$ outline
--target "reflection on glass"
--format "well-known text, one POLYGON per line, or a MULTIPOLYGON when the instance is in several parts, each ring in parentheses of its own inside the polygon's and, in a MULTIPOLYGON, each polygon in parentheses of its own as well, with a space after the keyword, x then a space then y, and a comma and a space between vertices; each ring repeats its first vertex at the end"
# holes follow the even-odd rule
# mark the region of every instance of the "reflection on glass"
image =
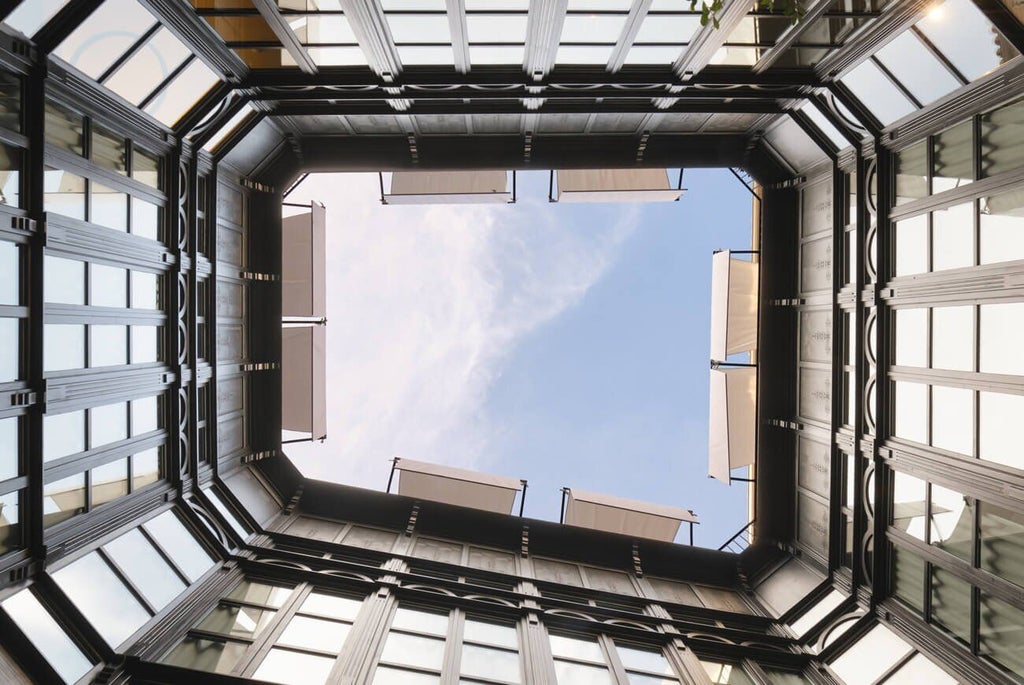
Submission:
POLYGON ((969 120, 935 136, 933 148, 933 165, 932 192, 939 192, 955 188, 974 180, 974 156, 973 121, 969 120))
POLYGON ((123 175, 127 175, 127 161, 125 141, 123 137, 93 124, 91 134, 90 158, 98 165, 123 175))
POLYGON ((83 134, 84 126, 82 116, 48 100, 45 106, 45 137, 46 143, 65 150, 79 156, 83 154, 83 134))
POLYGON ((154 240, 159 240, 159 206, 135 197, 131 197, 131 234, 154 240))
POLYGON ((445 644, 444 640, 417 636, 392 631, 387 638, 381 658, 381 662, 399 665, 404 665, 437 670, 441 670, 445 644))
POLYGON ((85 178, 60 170, 47 167, 44 171, 44 208, 46 212, 50 212, 81 220, 85 220, 85 178))
POLYGON ((956 452, 973 457, 974 431, 973 410, 974 390, 934 385, 931 387, 932 397, 932 446, 956 452))
POLYGON ((158 543, 163 550, 192 583, 214 565, 214 561, 175 515, 173 511, 168 511, 142 525, 158 543))
POLYGON ((20 305, 21 257, 21 249, 16 243, 0 240, 0 305, 20 305))
POLYGON ((980 459, 1010 466, 1019 469, 1024 469, 1024 450, 1021 449, 1018 428, 1021 418, 1024 414, 1024 395, 1016 395, 979 391, 979 453, 980 459))
POLYGON ((90 448, 94 448, 125 439, 127 435, 127 404, 122 402, 113 404, 96 407, 89 409, 89 420, 90 434, 89 438, 90 448))
POLYGON ((247 645, 242 643, 186 637, 179 645, 162 660, 164 663, 196 670, 217 673, 227 673, 231 671, 241 658, 246 650, 247 645))
POLYGON ((617 651, 624 667, 628 670, 638 670, 661 675, 673 675, 672 669, 662 652, 637 648, 620 644, 616 644, 617 651))
POLYGON ((243 602, 273 607, 280 608, 288 598, 291 592, 291 588, 272 585, 244 580, 228 594, 227 598, 243 602))
POLYGON ((340 652, 350 628, 349 624, 301 616, 294 616, 278 640, 278 644, 282 645, 334 653, 340 652))
POLYGON ((924 610, 924 598, 925 562, 911 552, 903 549, 893 547, 893 593, 911 607, 915 609, 918 614, 923 616, 924 610))
POLYGON ((554 663, 557 683, 561 685, 595 685, 601 683, 615 683, 607 668, 574 663, 556 659, 554 663))
POLYGON ((43 458, 46 462, 83 451, 85 447, 85 411, 76 411, 62 414, 46 414, 43 419, 43 458))
POLYGON ((514 683, 520 681, 519 655, 515 652, 467 644, 462 649, 460 670, 462 675, 473 677, 490 678, 514 683))
POLYGON ((928 215, 921 215, 896 222, 895 227, 895 239, 896 243, 895 256, 895 276, 901 276, 922 273, 928 271, 928 215))
POLYGON ((396 611, 391 627, 442 636, 447 633, 448 619, 447 614, 441 614, 416 610, 403 607, 399 607, 396 611))
POLYGON ((470 619, 465 620, 463 632, 464 641, 476 642, 507 647, 513 649, 518 649, 518 640, 515 628, 511 626, 502 625, 470 619))
POLYGON ((0 496, 0 553, 6 553, 21 545, 20 522, 20 491, 15 491, 0 496))
POLYGON ((138 529, 134 529, 105 545, 104 549, 120 569, 154 607, 158 611, 164 608, 187 587, 138 529))
MULTIPOLYGON (((18 149, 0 143, 0 205, 7 205, 13 207, 20 207, 20 183, 21 153, 18 149)), ((2 114, 0 114, 0 123, 2 123, 2 114)))
POLYGON ((964 642, 970 643, 971 603, 971 585, 939 567, 933 567, 931 613, 933 622, 939 625, 964 642))
POLYGON ((870 60, 864 62, 844 76, 841 80, 884 126, 916 110, 914 106, 883 73, 875 63, 870 60))
POLYGON ((981 568, 993 574, 1018 585, 1024 587, 1024 512, 1004 508, 986 502, 980 504, 981 568))
POLYGON ((831 663, 832 670, 845 682, 851 685, 857 685, 873 683, 899 660, 911 651, 911 647, 898 636, 880 623, 875 626, 835 659, 831 663))
POLYGON ((980 372, 990 373, 1024 375, 1024 355, 1020 354, 1024 346, 1024 302, 980 305, 980 372))
POLYGON ((85 305, 85 263, 80 261, 67 259, 46 255, 44 259, 44 300, 49 303, 85 305))
POLYGON ((982 177, 988 177, 1019 168, 1024 162, 1024 143, 1020 134, 1021 126, 1024 122, 1024 100, 1018 100, 981 116, 981 127, 982 177))
POLYGON ((267 655, 254 674, 255 679, 290 685, 312 685, 318 683, 325 683, 334 663, 334 659, 295 652, 283 649, 273 648, 267 655))
POLYGON ((1018 676, 1024 676, 1024 652, 1019 648, 1024 641, 1024 612, 982 592, 980 599, 980 653, 991 659, 1018 676))
POLYGON ((93 79, 97 79, 119 59, 157 21, 135 0, 107 0, 91 14, 57 47, 55 54, 93 79))
POLYGON ((85 473, 80 473, 43 485, 43 527, 48 527, 66 520, 85 511, 86 502, 85 491, 85 473))
POLYGON ((896 342, 895 347, 895 362, 897 366, 927 367, 927 334, 928 330, 927 321, 928 309, 896 309, 895 316, 896 342))
POLYGON ((222 501, 220 497, 213 489, 208 487, 204 490, 213 506, 224 518, 236 533, 244 540, 249 537, 249 531, 241 522, 238 518, 222 501))
POLYGON ((753 681, 746 674, 739 665, 735 664, 723 663, 701 660, 701 663, 710 679, 713 684, 720 685, 753 685, 753 681))
POLYGON ((932 310, 932 368, 967 371, 974 371, 974 306, 959 306, 957 307, 937 307, 932 310))
POLYGON ((226 604, 222 604, 217 607, 201 621, 197 627, 201 630, 232 636, 247 638, 254 638, 265 628, 276 615, 275 611, 251 607, 240 607, 226 604))
POLYGON ((136 106, 140 105, 147 96, 189 56, 189 50, 167 28, 161 28, 134 54, 105 81, 104 85, 136 106))
POLYGON ((155 447, 148 450, 133 455, 131 459, 132 463, 132 489, 136 490, 158 480, 160 476, 160 448, 155 447))
POLYGON ((69 683, 77 681, 92 668, 92 664, 64 630, 28 589, 24 589, 3 601, 0 605, 62 679, 69 683))
POLYGON ((131 410, 131 435, 135 436, 159 429, 158 399, 154 396, 133 400, 130 402, 131 410))
POLYGON ((361 601, 317 592, 311 592, 300 608, 301 612, 321 615, 339 619, 354 620, 361 606, 361 601))
POLYGON ((1013 260, 1024 259, 1024 190, 1014 190, 1002 194, 982 198, 980 206, 980 222, 979 233, 980 253, 979 257, 981 265, 1013 260))
POLYGON ((898 437, 917 442, 927 444, 927 430, 928 386, 919 383, 903 382, 894 382, 895 408, 895 429, 894 434, 898 437))
POLYGON ((17 380, 19 376, 19 362, 21 355, 20 319, 14 318, 0 318, 0 383, 17 380))
POLYGON ((137 148, 133 147, 132 156, 132 178, 152 187, 159 190, 162 186, 159 182, 159 162, 157 157, 137 148))
POLYGON ((893 506, 893 526, 920 540, 925 540, 926 492, 926 483, 920 479, 902 472, 894 472, 893 506))
POLYGON ((904 31, 887 45, 876 52, 876 56, 882 63, 913 96, 921 105, 925 105, 956 89, 961 84, 925 46, 914 31, 904 31))
POLYGON ((974 205, 972 201, 933 212, 932 217, 933 226, 932 241, 933 260, 932 271, 973 266, 975 264, 974 255, 974 205))
POLYGON ((145 111, 166 125, 172 126, 208 92, 219 80, 215 73, 211 70, 199 59, 192 59, 190 63, 145 107, 145 111))
POLYGON ((809 609, 795 621, 793 621, 790 625, 795 634, 802 637, 806 633, 823 619, 831 612, 843 603, 845 596, 841 593, 835 590, 830 590, 829 594, 820 600, 809 609))
POLYGON ((96 367, 122 365, 127 364, 127 327, 119 325, 93 325, 88 326, 90 343, 89 352, 89 367, 96 367))
POLYGON ((90 473, 91 483, 91 507, 94 508, 128 494, 128 459, 124 458, 92 469, 90 473))
POLYGON ((440 685, 440 680, 439 676, 421 673, 384 666, 378 666, 374 673, 372 681, 373 685, 440 685))
POLYGON ((585 639, 578 639, 553 634, 549 636, 552 654, 556 656, 561 656, 604 664, 604 658, 600 647, 596 641, 585 639))
POLYGON ((123 232, 128 230, 127 218, 128 212, 128 195, 91 181, 91 195, 90 222, 102 226, 123 232))
POLYGON ((974 500, 960 493, 932 483, 931 490, 931 516, 930 543, 968 562, 973 564, 973 540, 974 500))
POLYGON ((18 476, 20 472, 19 461, 19 447, 20 443, 19 434, 19 417, 0 419, 0 482, 18 476))
POLYGON ((971 0, 946 0, 940 4, 935 4, 915 26, 954 66, 968 81, 972 81, 999 66, 1019 54, 1008 41, 996 39, 1001 37, 991 23, 971 0))

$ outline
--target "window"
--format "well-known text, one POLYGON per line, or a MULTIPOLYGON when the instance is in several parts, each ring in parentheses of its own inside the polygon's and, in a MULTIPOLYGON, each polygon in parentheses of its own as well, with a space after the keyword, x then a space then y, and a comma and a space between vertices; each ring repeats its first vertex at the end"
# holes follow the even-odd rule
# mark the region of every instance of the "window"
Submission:
POLYGON ((25 589, 3 601, 0 605, 64 682, 73 683, 83 677, 92 667, 92 663, 47 610, 39 602, 30 589, 25 589))

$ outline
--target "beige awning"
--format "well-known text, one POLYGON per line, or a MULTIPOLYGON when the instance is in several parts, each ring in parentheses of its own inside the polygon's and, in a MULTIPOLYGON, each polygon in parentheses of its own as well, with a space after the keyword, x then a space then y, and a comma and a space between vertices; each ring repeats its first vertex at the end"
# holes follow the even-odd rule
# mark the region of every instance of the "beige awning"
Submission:
POLYGON ((730 483, 730 473, 732 469, 753 465, 755 456, 756 416, 756 369, 746 367, 711 369, 709 425, 709 475, 725 483, 730 483))
POLYGON ((391 177, 390 193, 383 195, 384 204, 463 204, 486 203, 508 203, 512 201, 512 195, 508 190, 508 176, 506 170, 481 170, 469 171, 394 172, 391 177))
POLYGON ((712 360, 725 361, 729 355, 756 350, 757 346, 758 304, 758 264, 745 260, 733 258, 728 250, 713 254, 712 273, 711 342, 710 356, 712 360))
POLYGON ((511 514, 517 492, 522 488, 523 482, 517 479, 402 458, 395 458, 395 469, 400 472, 398 494, 418 498, 504 514, 511 514))
POLYGON ((557 195, 555 199, 560 202, 621 202, 674 201, 682 195, 683 190, 672 188, 666 169, 644 168, 643 169, 565 170, 556 171, 557 195))
POLYGON ((296 327, 291 326, 282 328, 282 429, 304 432, 317 439, 326 436, 326 330, 324 326, 308 326, 296 327))
POLYGON ((564 520, 567 524, 615 533, 670 542, 674 541, 681 522, 699 523, 697 516, 691 510, 643 502, 607 495, 588 492, 569 488, 564 520))
POLYGON ((325 208, 313 202, 310 212, 284 218, 282 224, 282 314, 286 317, 322 318, 326 316, 326 247, 325 208))

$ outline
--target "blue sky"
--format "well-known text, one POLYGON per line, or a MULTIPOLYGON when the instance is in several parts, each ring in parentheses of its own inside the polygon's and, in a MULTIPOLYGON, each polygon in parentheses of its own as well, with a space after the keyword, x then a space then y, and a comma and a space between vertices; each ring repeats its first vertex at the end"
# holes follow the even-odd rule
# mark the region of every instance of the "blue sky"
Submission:
POLYGON ((548 172, 518 173, 518 204, 511 206, 382 207, 379 203, 376 175, 322 175, 310 177, 288 200, 325 202, 328 216, 328 441, 322 445, 289 446, 288 454, 308 476, 380 489, 386 485, 390 457, 402 456, 528 479, 526 516, 558 520, 562 485, 691 509, 701 517, 695 544, 717 547, 746 522, 744 485, 727 487, 706 477, 711 252, 717 248, 745 249, 750 245, 750 195, 727 170, 687 170, 682 200, 670 203, 548 204, 548 172))

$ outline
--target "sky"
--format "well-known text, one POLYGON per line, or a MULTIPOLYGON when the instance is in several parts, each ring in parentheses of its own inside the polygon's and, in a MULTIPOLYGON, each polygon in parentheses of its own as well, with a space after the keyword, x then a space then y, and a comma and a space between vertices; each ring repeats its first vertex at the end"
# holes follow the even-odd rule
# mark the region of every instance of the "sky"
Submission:
MULTIPOLYGON (((322 174, 309 176, 286 200, 292 202, 320 201, 327 207, 327 359, 328 439, 323 443, 287 445, 286 453, 307 477, 384 490, 395 455, 529 480, 525 516, 558 521, 563 486, 690 509, 700 517, 694 544, 716 548, 747 523, 745 485, 728 486, 707 478, 710 288, 711 255, 714 249, 749 249, 751 194, 726 170, 693 169, 684 174, 685 194, 679 202, 574 204, 548 202, 548 171, 518 172, 516 205, 381 206, 377 174, 322 174)), ((685 526, 676 540, 689 541, 685 526)))

